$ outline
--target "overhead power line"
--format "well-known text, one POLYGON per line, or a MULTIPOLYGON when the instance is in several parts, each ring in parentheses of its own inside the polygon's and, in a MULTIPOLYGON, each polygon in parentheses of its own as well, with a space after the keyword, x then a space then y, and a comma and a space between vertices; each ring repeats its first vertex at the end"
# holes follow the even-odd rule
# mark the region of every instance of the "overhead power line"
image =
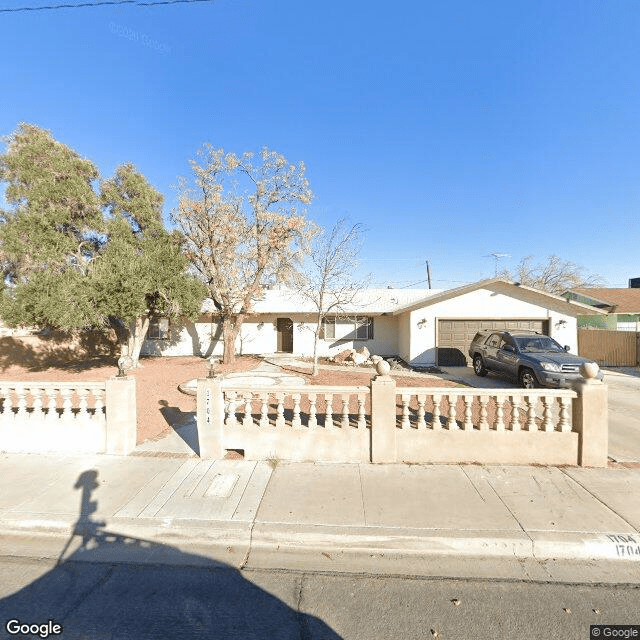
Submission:
POLYGON ((106 6, 129 5, 144 7, 181 4, 204 3, 214 2, 216 0, 156 0, 148 2, 144 2, 139 0, 100 0, 96 2, 89 2, 74 4, 64 4, 20 7, 10 8, 0 8, 0 13, 13 12, 41 11, 48 10, 73 9, 106 6))

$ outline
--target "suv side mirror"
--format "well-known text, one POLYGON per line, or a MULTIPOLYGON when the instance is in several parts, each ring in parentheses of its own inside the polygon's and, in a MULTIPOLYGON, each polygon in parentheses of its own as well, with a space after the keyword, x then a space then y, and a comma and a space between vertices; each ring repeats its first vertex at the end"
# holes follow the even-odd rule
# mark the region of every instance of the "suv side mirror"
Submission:
POLYGON ((513 346, 509 344, 506 344, 502 347, 504 351, 509 351, 507 352, 515 353, 515 349, 513 346))
POLYGON ((565 351, 568 352, 570 351, 570 347, 569 345, 565 345, 564 348, 565 351))

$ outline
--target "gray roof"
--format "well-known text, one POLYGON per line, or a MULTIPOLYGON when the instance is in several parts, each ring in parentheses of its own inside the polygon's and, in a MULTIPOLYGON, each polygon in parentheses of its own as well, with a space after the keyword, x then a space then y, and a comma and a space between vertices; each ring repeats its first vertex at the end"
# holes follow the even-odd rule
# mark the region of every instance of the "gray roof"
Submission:
MULTIPOLYGON (((500 278, 491 278, 448 290, 418 289, 364 289, 357 292, 354 297, 353 302, 340 310, 332 309, 329 314, 377 315, 386 314, 397 315, 425 307, 481 289, 488 289, 572 316, 583 315, 599 315, 605 312, 591 306, 573 301, 569 301, 563 297, 522 285, 500 278)), ((316 309, 310 299, 291 289, 279 288, 265 291, 262 299, 255 301, 251 311, 252 314, 287 314, 314 313, 316 309)), ((214 312, 213 302, 208 298, 203 304, 202 312, 214 312)))
MULTIPOLYGON (((374 315, 388 313, 392 313, 397 309, 441 292, 440 290, 418 289, 388 289, 364 289, 356 293, 352 302, 345 307, 331 312, 335 313, 370 314, 374 315)), ((312 313, 317 310, 308 298, 293 290, 284 288, 265 291, 263 299, 254 302, 251 313, 271 314, 294 313, 312 313)), ((202 312, 213 312, 214 308, 211 299, 206 299, 202 308, 202 312)))

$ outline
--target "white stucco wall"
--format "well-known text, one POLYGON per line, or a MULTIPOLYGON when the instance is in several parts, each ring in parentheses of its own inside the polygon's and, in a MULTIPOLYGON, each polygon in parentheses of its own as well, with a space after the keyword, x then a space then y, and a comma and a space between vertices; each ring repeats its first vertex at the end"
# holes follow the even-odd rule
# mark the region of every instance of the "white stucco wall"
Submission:
POLYGON ((411 315, 408 313, 397 316, 398 324, 397 323, 398 331, 398 355, 404 360, 408 362, 411 356, 410 344, 411 328, 411 315))
MULTIPOLYGON (((208 322, 198 322, 194 323, 186 320, 172 322, 170 326, 170 335, 168 340, 145 340, 141 353, 147 355, 179 356, 184 355, 196 355, 206 357, 213 355, 222 355, 223 351, 222 333, 216 338, 217 324, 208 322)), ((257 321, 244 322, 236 342, 236 351, 240 354, 253 354, 275 352, 277 343, 277 333, 274 318, 266 317, 257 321)))
MULTIPOLYGON (((359 349, 366 346, 370 353, 385 356, 398 354, 398 343, 397 318, 390 316, 375 316, 374 321, 373 339, 367 340, 357 340, 348 337, 332 339, 320 339, 318 345, 318 353, 322 356, 333 356, 346 349, 359 349)), ((303 322, 295 320, 294 331, 294 354, 311 356, 313 352, 314 331, 315 323, 311 322, 310 318, 305 318, 303 322)))
MULTIPOLYGON (((289 317, 293 322, 293 354, 311 357, 313 353, 314 329, 315 325, 310 315, 291 314, 287 315, 266 315, 259 318, 252 318, 244 322, 236 344, 237 354, 254 354, 273 353, 277 351, 277 317, 289 317)), ((223 354, 222 336, 211 345, 211 338, 216 335, 216 323, 193 322, 171 322, 169 340, 144 340, 142 355, 162 355, 166 356, 197 355, 206 357, 223 354)), ((320 340, 318 346, 318 353, 322 356, 334 355, 345 349, 367 347, 371 353, 385 356, 398 354, 398 318, 390 316, 374 317, 374 338, 370 340, 355 340, 351 338, 320 340)))
POLYGON ((434 365, 436 361, 437 330, 439 319, 491 319, 534 319, 549 320, 550 335, 562 345, 569 345, 572 353, 577 353, 577 333, 576 318, 557 312, 551 311, 544 307, 489 290, 480 289, 461 296, 403 314, 400 317, 409 317, 411 335, 409 360, 412 364, 427 365, 434 365), (423 319, 427 320, 423 328, 419 328, 418 323, 423 319), (565 325, 558 324, 564 319, 565 325))

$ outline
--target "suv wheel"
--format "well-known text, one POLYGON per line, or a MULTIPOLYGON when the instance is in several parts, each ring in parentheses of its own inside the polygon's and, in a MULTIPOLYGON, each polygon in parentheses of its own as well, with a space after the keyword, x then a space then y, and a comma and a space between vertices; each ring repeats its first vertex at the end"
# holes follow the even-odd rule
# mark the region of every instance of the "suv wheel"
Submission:
POLYGON ((483 377, 487 375, 487 370, 484 365, 481 355, 475 355, 473 361, 473 365, 474 371, 477 376, 483 377))
POLYGON ((527 368, 523 368, 519 374, 519 381, 522 387, 526 389, 533 389, 538 387, 538 382, 533 371, 527 368))

